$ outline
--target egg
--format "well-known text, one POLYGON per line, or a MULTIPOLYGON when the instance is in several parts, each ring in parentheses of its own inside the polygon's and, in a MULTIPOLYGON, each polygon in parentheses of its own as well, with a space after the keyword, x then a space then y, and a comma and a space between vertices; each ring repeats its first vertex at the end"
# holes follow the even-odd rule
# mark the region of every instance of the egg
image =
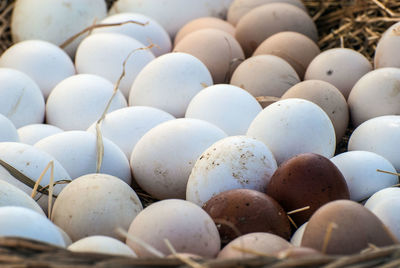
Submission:
MULTIPOLYGON (((0 57, 0 67, 16 69, 28 75, 37 85, 37 86, 30 85, 30 87, 39 87, 45 99, 46 99, 56 85, 63 80, 75 74, 75 68, 73 62, 64 51, 52 43, 40 40, 26 40, 15 44, 8 48, 0 57)), ((24 82, 28 84, 32 84, 32 82, 24 82)), ((25 1, 17 1, 20 2, 27 2, 25 1)), ((23 81, 27 80, 25 77, 23 81)), ((17 8, 18 4, 14 7, 17 8)), ((31 88, 29 91, 33 91, 31 88)))
POLYGON ((392 186, 399 183, 398 177, 395 175, 379 172, 377 170, 382 170, 394 173, 396 171, 392 164, 385 158, 375 153, 364 151, 350 151, 337 155, 330 159, 339 169, 343 175, 348 186, 351 200, 357 201, 361 201, 369 197, 379 190, 392 186))
POLYGON ((294 233, 291 238, 290 241, 291 244, 297 247, 300 247, 303 235, 308 222, 308 221, 304 223, 303 223, 294 233))
POLYGON ((303 235, 301 246, 313 248, 327 254, 343 255, 346 254, 355 254, 369 247, 370 244, 380 247, 397 244, 398 242, 377 217, 370 211, 354 201, 344 200, 336 200, 325 205, 315 212, 309 221, 303 235))
POLYGON ((56 226, 59 231, 61 234, 65 243, 66 247, 67 247, 72 244, 72 242, 70 238, 66 232, 60 228, 61 227, 56 226))
POLYGON ((5 116, 1 114, 0 115, 0 142, 5 142, 9 141, 10 142, 18 142, 19 140, 19 138, 17 130, 13 123, 5 116))
POLYGON ((175 37, 174 42, 175 45, 184 37, 189 34, 193 32, 201 29, 212 28, 218 29, 226 32, 234 36, 235 32, 235 27, 233 26, 229 23, 219 18, 209 17, 200 17, 202 18, 195 19, 191 21, 186 24, 181 28, 180 29, 175 37))
POLYGON ((310 258, 314 258, 323 257, 322 253, 314 249, 306 247, 290 247, 290 248, 280 251, 276 256, 280 259, 298 259, 310 257, 310 258))
MULTIPOLYGON (((99 76, 91 74, 79 74, 70 77, 64 80, 57 85, 49 96, 46 105, 46 123, 50 124, 65 130, 86 130, 94 121, 99 119, 103 113, 113 93, 114 86, 111 82, 99 76)), ((127 103, 122 93, 118 91, 111 103, 108 113, 118 109, 126 107, 127 103)))
POLYGON ((129 106, 149 106, 160 109, 176 117, 183 117, 189 103, 194 96, 206 86, 212 85, 213 81, 210 73, 206 66, 198 59, 191 55, 184 53, 169 53, 159 57, 148 64, 138 75, 132 85, 129 96, 129 106))
POLYGON ((400 38, 398 32, 400 27, 400 23, 395 23, 385 31, 378 42, 375 52, 374 57, 374 63, 375 69, 387 67, 400 67, 400 59, 395 51, 399 47, 400 43, 400 38))
POLYGON ((394 167, 398 171, 400 171, 400 156, 397 149, 400 143, 400 116, 390 115, 386 116, 382 116, 371 119, 363 123, 355 129, 349 139, 348 148, 349 151, 360 150, 373 152, 387 159, 394 167))
POLYGON ((274 55, 280 57, 286 61, 294 68, 298 75, 301 80, 303 79, 307 68, 311 61, 320 53, 320 49, 315 42, 305 35, 295 32, 285 31, 274 34, 261 43, 254 52, 253 56, 268 54, 274 55))
MULTIPOLYGON (((34 144, 34 147, 38 149, 46 152, 51 155, 60 162, 70 175, 72 179, 88 174, 96 172, 97 148, 96 136, 95 134, 83 131, 68 131, 50 136, 43 139, 34 144)), ((129 163, 124 154, 119 147, 104 137, 103 140, 104 152, 100 172, 103 173, 113 175, 130 184, 131 178, 129 163)))
POLYGON ((208 28, 193 32, 184 37, 174 48, 174 52, 182 52, 190 54, 196 57, 206 65, 211 74, 215 84, 224 83, 228 83, 230 75, 238 65, 239 61, 244 58, 243 50, 238 42, 234 37, 222 30, 208 28))
POLYGON ((3 207, 0 207, 0 237, 14 237, 30 239, 50 244, 54 246, 65 247, 65 243, 62 236, 57 227, 49 220, 45 216, 25 207, 7 206, 3 207))
POLYGON ((380 203, 385 200, 387 199, 400 197, 400 188, 396 187, 389 187, 378 191, 371 196, 366 202, 364 206, 369 209, 372 210, 380 203))
POLYGON ((261 255, 274 255, 283 250, 290 248, 291 244, 282 238, 276 235, 268 233, 258 232, 250 233, 239 237, 232 241, 222 249, 218 255, 217 259, 228 259, 251 258, 258 257, 261 255), (256 253, 251 253, 251 251, 254 252, 256 253))
POLYGON ((300 154, 288 160, 279 166, 271 178, 267 186, 266 193, 280 204, 286 212, 292 211, 306 207, 309 207, 309 209, 290 215, 295 223, 298 225, 305 223, 318 208, 331 201, 341 199, 349 199, 349 191, 345 179, 339 169, 328 159, 318 154, 307 153, 305 154, 300 154))
POLYGON ((114 85, 119 79, 123 71, 124 63, 126 59, 125 70, 125 76, 120 80, 119 88, 125 97, 128 98, 130 89, 134 80, 140 72, 148 63, 154 59, 154 56, 150 50, 144 49, 146 45, 126 35, 115 33, 98 33, 86 37, 80 44, 76 53, 75 63, 78 74, 92 74, 100 76, 109 80, 114 85))
POLYGON ((136 181, 141 188, 157 199, 178 198, 185 199, 186 187, 190 173, 198 157, 210 146, 217 141, 227 136, 221 129, 214 125, 205 121, 196 119, 177 119, 162 123, 148 131, 137 143, 133 150, 130 160, 132 173, 136 181))
POLYGON ((275 234, 286 239, 290 239, 291 227, 286 214, 280 205, 274 200, 265 194, 254 190, 244 189, 235 189, 223 192, 215 196, 205 203, 203 209, 212 217, 218 228, 222 242, 226 243, 241 235, 256 232, 266 232, 275 234))
POLYGON ((237 67, 232 76, 230 83, 244 89, 256 97, 263 96, 281 97, 289 88, 300 82, 300 80, 296 72, 288 62, 276 56, 270 55, 259 55, 248 58, 237 67))
POLYGON ((293 86, 283 94, 281 99, 296 98, 306 99, 316 104, 323 109, 330 119, 334 127, 335 131, 336 142, 339 143, 344 135, 347 129, 349 121, 349 109, 346 100, 340 91, 334 86, 322 80, 306 80, 293 86))
POLYGON ((130 225, 126 242, 137 254, 140 257, 152 257, 152 254, 146 250, 143 246, 130 239, 131 236, 140 240, 159 251, 163 254, 168 255, 170 251, 166 244, 165 240, 168 240, 177 253, 189 253, 208 258, 215 257, 220 249, 220 240, 217 228, 211 218, 206 212, 196 205, 184 200, 170 199, 153 203, 147 207, 137 215, 130 225))
POLYGON ((304 79, 307 80, 322 80, 330 83, 340 90, 346 99, 347 99, 353 87, 360 78, 372 70, 371 64, 365 56, 355 50, 344 48, 332 48, 334 49, 329 49, 316 56, 309 65, 306 71, 304 79))
POLYGON ((47 124, 30 124, 22 127, 18 128, 18 134, 21 143, 30 144, 28 145, 33 145, 40 140, 51 135, 63 132, 63 130, 55 126, 47 124))
POLYGON ((67 249, 74 252, 95 253, 115 255, 121 256, 136 257, 136 254, 125 244, 118 240, 114 238, 100 235, 90 236, 81 239, 69 245, 67 249))
POLYGON ((250 124, 253 120, 261 111, 262 107, 252 95, 240 88, 232 85, 222 84, 217 84, 219 85, 210 86, 196 94, 190 102, 187 108, 185 115, 186 118, 194 118, 207 121, 219 127, 231 136, 236 135, 241 135, 245 134, 250 124))
POLYGON ((253 137, 265 143, 272 152, 277 161, 278 165, 296 155, 303 153, 316 153, 329 158, 333 157, 335 150, 335 132, 331 121, 325 112, 318 106, 310 101, 294 98, 292 99, 287 99, 275 102, 264 109, 252 122, 247 132, 248 136, 253 137))
POLYGON ((141 203, 135 191, 127 184, 118 178, 110 175, 97 173, 99 174, 90 174, 77 178, 67 185, 59 195, 53 207, 51 219, 54 223, 65 231, 69 235, 73 242, 88 236, 99 235, 109 236, 113 238, 122 239, 116 232, 117 228, 127 229, 132 221, 143 208, 141 203))
POLYGON ((300 8, 307 12, 306 8, 301 0, 234 0, 230 6, 228 10, 227 17, 227 21, 233 25, 236 25, 241 18, 250 11, 255 8, 265 4, 274 3, 286 3, 291 4, 300 8))
POLYGON ((394 196, 394 195, 390 197, 386 197, 380 202, 370 209, 385 225, 393 234, 398 241, 400 238, 400 215, 395 212, 399 210, 400 196, 394 196))
POLYGON ((149 50, 157 57, 171 51, 172 47, 171 40, 168 34, 164 28, 155 20, 150 17, 137 13, 121 13, 113 15, 109 16, 100 22, 103 24, 114 24, 123 23, 123 25, 103 27, 98 28, 94 29, 92 33, 117 33, 126 35, 135 39, 146 46, 153 44, 157 45, 149 50), (133 23, 124 23, 129 21, 138 22, 144 24, 144 26, 139 24, 133 23))
MULTIPOLYGON (((106 0, 88 0, 84 1, 78 0, 67 0, 63 1, 41 0, 34 1, 28 0, 17 0, 14 6, 11 21, 11 28, 12 38, 15 43, 26 40, 33 39, 39 39, 51 42, 56 45, 60 45, 68 39, 85 28, 92 25, 94 21, 99 21, 105 17, 107 12, 106 0)), ((84 36, 81 36, 65 48, 69 55, 73 57, 75 53, 77 46, 84 36)), ((44 72, 43 75, 48 75, 49 73, 44 72)))
MULTIPOLYGON (((128 107, 116 110, 106 115, 105 119, 101 122, 100 126, 101 134, 116 144, 124 152, 128 159, 129 159, 133 149, 136 144, 144 134, 152 128, 164 122, 175 119, 173 116, 163 111, 156 108, 143 106, 135 106, 131 107, 128 107)), ((88 129, 89 132, 96 134, 96 121, 88 129)))
POLYGON ((353 87, 348 98, 348 102, 351 114, 353 125, 356 127, 369 119, 380 116, 387 115, 400 115, 400 108, 399 104, 400 100, 400 68, 380 68, 364 75, 353 87), (370 105, 365 105, 366 102, 370 105))
POLYGON ((236 26, 236 39, 238 40, 242 47, 246 56, 250 56, 262 42, 274 34, 284 31, 291 31, 298 32, 307 36, 315 42, 318 42, 318 35, 316 26, 310 16, 303 10, 291 4, 279 2, 279 3, 264 4, 251 10, 240 19, 236 26))
POLYGON ((220 193, 228 190, 246 188, 264 192, 270 178, 276 169, 277 165, 274 157, 271 152, 265 144, 249 137, 243 136, 233 136, 219 140, 204 150, 195 163, 191 171, 186 190, 186 199, 201 206, 214 196, 220 193))

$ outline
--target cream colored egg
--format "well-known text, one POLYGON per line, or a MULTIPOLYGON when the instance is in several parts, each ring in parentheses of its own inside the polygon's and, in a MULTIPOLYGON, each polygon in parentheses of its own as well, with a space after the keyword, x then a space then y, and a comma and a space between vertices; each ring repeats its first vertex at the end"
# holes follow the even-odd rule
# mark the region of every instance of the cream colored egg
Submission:
POLYGON ((400 37, 399 35, 400 25, 399 21, 390 27, 384 32, 379 41, 376 48, 374 56, 374 63, 375 69, 387 67, 400 67, 400 59, 397 50, 400 44, 400 37))
POLYGON ((91 236, 83 238, 79 240, 68 246, 68 250, 75 252, 85 252, 115 255, 121 256, 136 257, 136 254, 127 245, 116 239, 111 237, 97 235, 95 236, 91 236))
POLYGON ((6 117, 4 115, 0 114, 0 142, 18 142, 19 140, 19 138, 17 130, 13 123, 6 117))
POLYGON ((55 126, 47 124, 32 124, 24 126, 18 129, 18 133, 20 140, 21 143, 30 144, 28 145, 33 145, 38 141, 44 138, 52 135, 55 134, 63 132, 63 130, 55 126))

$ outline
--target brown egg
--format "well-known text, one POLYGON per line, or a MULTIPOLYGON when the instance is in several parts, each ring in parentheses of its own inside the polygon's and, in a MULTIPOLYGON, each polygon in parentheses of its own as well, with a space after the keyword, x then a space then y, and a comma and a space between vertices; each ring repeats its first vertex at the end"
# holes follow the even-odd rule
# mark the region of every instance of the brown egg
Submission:
POLYGON ((190 33, 194 32, 195 31, 208 28, 212 28, 221 30, 226 32, 234 36, 235 32, 235 27, 233 26, 229 23, 221 19, 212 17, 203 17, 191 21, 185 25, 180 29, 175 37, 174 43, 175 45, 184 37, 190 33))
POLYGON ((203 208, 211 217, 217 225, 222 242, 227 243, 241 235, 254 232, 266 232, 275 234, 289 240, 291 233, 291 227, 286 214, 280 205, 266 194, 254 190, 244 189, 236 189, 223 192, 215 196, 206 203, 203 208), (234 230, 225 223, 226 222, 234 226, 234 230))
POLYGON ((309 206, 309 209, 290 215, 294 222, 299 226, 308 220, 315 211, 324 204, 337 199, 349 199, 349 191, 345 179, 337 167, 328 159, 320 155, 311 153, 306 153, 295 156, 280 165, 271 178, 267 188, 267 194, 276 200, 283 208, 287 212, 302 208, 309 206))
POLYGON ((269 4, 263 5, 252 10, 241 18, 237 25, 236 32, 236 38, 242 46, 246 56, 250 56, 262 42, 274 34, 284 31, 292 31, 301 33, 307 36, 316 42, 318 39, 317 29, 313 21, 308 14, 296 6, 285 3, 273 3, 269 4))
POLYGON ((190 54, 201 60, 207 67, 211 73, 215 84, 228 82, 224 80, 230 79, 230 75, 235 69, 240 62, 239 59, 244 59, 244 55, 239 43, 235 39, 233 36, 221 30, 215 29, 202 29, 189 34, 182 39, 176 46, 174 50, 176 52, 182 52, 190 54))
POLYGON ((295 32, 281 32, 273 35, 260 44, 253 54, 253 56, 265 54, 269 54, 274 55, 280 57, 285 60, 294 68, 301 79, 303 79, 306 70, 309 64, 320 52, 320 50, 316 43, 308 37, 302 34, 295 32))
POLYGON ((293 98, 299 98, 308 100, 316 104, 324 110, 331 120, 335 130, 336 141, 338 144, 345 133, 348 126, 349 118, 349 109, 346 100, 340 91, 334 86, 327 82, 320 80, 306 80, 295 85, 283 94, 282 99, 293 98))
POLYGON ((377 217, 365 207, 353 201, 345 200, 338 200, 328 203, 317 210, 311 218, 305 230, 301 245, 305 247, 310 247, 328 254, 351 254, 358 253, 372 244, 379 247, 392 245, 399 242, 394 237, 377 217))
POLYGON ((255 97, 262 96, 280 97, 292 86, 300 82, 300 80, 295 70, 283 59, 273 55, 259 55, 247 59, 238 66, 232 75, 230 83, 246 90, 255 97))

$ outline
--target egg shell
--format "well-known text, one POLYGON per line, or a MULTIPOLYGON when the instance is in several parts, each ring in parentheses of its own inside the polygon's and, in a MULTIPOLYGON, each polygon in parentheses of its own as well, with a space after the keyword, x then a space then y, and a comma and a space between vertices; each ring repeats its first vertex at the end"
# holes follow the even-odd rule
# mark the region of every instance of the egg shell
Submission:
MULTIPOLYGON (((88 174, 96 172, 97 150, 96 135, 85 131, 67 131, 47 137, 37 142, 34 147, 44 151, 51 155, 60 162, 63 167, 68 171, 72 179, 88 174)), ((104 153, 100 172, 118 177, 126 183, 130 184, 131 178, 129 163, 126 157, 119 147, 106 138, 103 138, 104 153)))
POLYGON ((95 253, 115 255, 121 256, 136 257, 136 254, 125 244, 118 240, 114 238, 105 236, 98 235, 96 236, 91 236, 83 238, 79 240, 68 246, 68 250, 75 252, 95 253))
MULTIPOLYGON (((164 254, 169 254, 170 251, 164 240, 167 239, 178 253, 190 253, 209 258, 215 257, 220 249, 220 240, 217 228, 211 218, 206 212, 196 205, 184 200, 170 199, 153 203, 140 212, 132 222, 128 232, 130 236, 137 238, 164 254)), ((140 257, 150 257, 153 255, 140 245, 131 240, 128 235, 126 242, 136 253, 140 257)))
POLYGON ((28 145, 33 145, 40 140, 51 135, 63 132, 63 130, 55 126, 47 124, 30 124, 19 128, 17 129, 20 140, 21 143, 30 144, 28 145))
POLYGON ((385 225, 393 234, 396 238, 398 241, 400 238, 400 214, 396 213, 396 211, 399 211, 400 197, 398 196, 392 196, 391 198, 387 197, 377 204, 371 210, 385 225))
POLYGON ((280 205, 274 200, 265 194, 254 190, 244 189, 235 189, 220 193, 207 201, 203 208, 213 219, 216 224, 219 231, 222 242, 227 243, 241 235, 256 232, 265 232, 274 234, 286 239, 290 239, 291 230, 291 226, 286 214, 280 205), (225 223, 226 222, 233 225, 235 229, 225 223))
POLYGON ((172 47, 171 40, 168 34, 164 28, 155 20, 147 16, 137 13, 121 13, 113 15, 109 16, 100 22, 103 24, 125 23, 123 25, 114 26, 108 27, 102 27, 94 29, 92 33, 116 33, 123 34, 135 39, 146 46, 153 44, 157 45, 149 50, 157 57, 171 51, 172 47), (126 23, 127 21, 138 22, 146 25, 145 26, 135 23, 126 23))
POLYGON ((400 22, 394 24, 385 31, 378 42, 375 52, 374 57, 374 63, 375 69, 387 67, 400 67, 400 59, 398 55, 399 54, 395 52, 400 45, 400 37, 398 33, 400 26, 400 22))
MULTIPOLYGON (((116 144, 125 154, 128 160, 129 159, 133 149, 136 144, 144 134, 152 128, 164 122, 175 119, 173 116, 161 110, 152 107, 140 106, 136 106, 132 107, 128 107, 116 110, 106 115, 105 119, 102 121, 100 126, 101 134, 116 144)), ((89 132, 96 134, 96 121, 88 129, 89 132)))
POLYGON ((0 237, 15 237, 35 240, 60 247, 65 247, 65 243, 62 236, 57 227, 49 220, 45 216, 25 207, 9 206, 0 207, 0 237))
POLYGON ((12 123, 10 119, 9 119, 5 116, 1 114, 0 115, 0 142, 18 142, 19 140, 19 138, 17 130, 13 123, 12 123))
MULTIPOLYGON (((34 39, 39 39, 48 41, 56 45, 60 45, 71 37, 89 26, 93 25, 93 22, 99 21, 105 17, 107 12, 106 0, 66 0, 62 1, 44 0, 30 1, 32 0, 18 0, 14 6, 11 21, 11 28, 12 38, 15 43, 25 40, 34 39)), ((76 48, 85 35, 81 35, 64 49, 72 58, 75 54, 76 48)), ((43 75, 48 75, 49 73, 43 71, 43 75)))
POLYGON ((232 85, 222 84, 217 84, 219 85, 210 86, 196 94, 190 102, 187 108, 185 116, 187 118, 194 118, 207 121, 219 127, 231 136, 236 135, 241 135, 245 134, 251 122, 261 111, 262 107, 252 95, 240 88, 232 85))
POLYGON ((330 159, 339 169, 343 175, 348 186, 351 200, 356 201, 361 201, 369 197, 379 190, 392 186, 399 183, 398 177, 395 175, 379 172, 376 170, 382 170, 395 173, 396 171, 392 164, 385 158, 375 153, 364 151, 350 151, 337 155, 330 159))
POLYGON ((344 135, 347 129, 349 121, 349 109, 346 100, 340 91, 334 86, 322 80, 308 80, 299 83, 293 86, 283 94, 281 99, 294 98, 299 98, 308 100, 316 104, 323 109, 330 119, 334 127, 335 131, 336 142, 339 143, 344 135))
POLYGON ((256 97, 261 96, 267 96, 280 97, 291 87, 300 82, 300 80, 296 72, 290 64, 281 58, 273 55, 257 55, 249 58, 242 62, 236 69, 232 75, 230 82, 230 84, 235 85, 244 89, 256 97))
POLYGON ((144 49, 146 45, 126 35, 115 33, 98 33, 86 37, 80 44, 76 53, 75 63, 78 74, 92 74, 100 76, 109 80, 114 85, 119 79, 123 71, 125 59, 125 76, 120 80, 119 88, 125 97, 128 98, 130 89, 134 80, 140 72, 148 63, 154 59, 154 56, 150 50, 144 49))
MULTIPOLYGON (((111 82, 99 76, 91 74, 79 74, 70 77, 64 80, 57 85, 49 96, 46 105, 46 122, 64 130, 86 130, 94 121, 99 119, 103 113, 113 93, 114 86, 111 82)), ((127 102, 119 90, 110 104, 108 113, 127 106, 127 102)))
POLYGON ((246 56, 250 56, 262 42, 274 34, 284 31, 291 31, 298 32, 307 36, 315 42, 318 42, 318 35, 316 26, 310 16, 303 10, 291 4, 279 2, 280 3, 275 3, 265 4, 255 8, 250 11, 241 18, 237 24, 235 37, 238 40, 242 47, 246 56))
POLYGON ((232 241, 222 249, 218 255, 217 259, 244 259, 258 257, 260 256, 252 253, 244 252, 246 250, 253 251, 262 254, 274 255, 281 251, 291 247, 291 244, 282 238, 278 236, 273 234, 260 232, 250 233, 239 237, 232 241), (239 250, 243 249, 244 251, 239 250))
POLYGON ((305 230, 302 241, 301 246, 309 247, 322 251, 324 242, 329 227, 332 226, 332 232, 324 253, 340 255, 343 254, 355 254, 366 248, 371 244, 380 247, 397 244, 398 242, 377 217, 370 211, 354 201, 344 200, 338 200, 329 203, 323 206, 313 214, 305 230))
POLYGON ((259 141, 245 136, 232 136, 217 141, 202 152, 191 171, 186 190, 186 199, 201 206, 214 196, 220 193, 228 190, 246 188, 264 192, 270 178, 276 169, 277 165, 273 155, 266 145, 259 141))
POLYGON ((369 119, 380 116, 387 115, 400 115, 400 68, 381 68, 370 72, 361 77, 352 89, 348 98, 348 102, 351 114, 353 125, 356 127, 369 119))
POLYGON ((15 44, 6 50, 0 57, 0 67, 16 69, 28 75, 39 87, 45 99, 46 99, 55 86, 64 79, 75 74, 75 68, 73 63, 69 56, 60 48, 52 43, 40 40, 27 40, 15 44))
POLYGON ((159 199, 176 198, 184 199, 185 195, 187 182, 191 171, 198 157, 210 146, 217 141, 226 137, 226 134, 216 126, 204 121, 196 119, 177 119, 165 122, 153 128, 144 135, 137 143, 131 155, 130 162, 133 176, 142 189, 154 197, 159 199))
POLYGON ((2 114, 12 121, 15 127, 19 128, 19 127, 33 123, 41 123, 44 121, 45 105, 44 99, 42 93, 36 83, 27 75, 20 71, 8 68, 0 68, 0 113, 2 114))
POLYGON ((302 208, 309 206, 309 209, 290 215, 296 224, 300 225, 306 222, 317 209, 323 205, 331 201, 341 199, 349 199, 349 191, 345 179, 338 168, 328 159, 320 155, 309 153, 297 155, 280 165, 271 178, 267 187, 266 193, 277 201, 283 208, 287 212, 302 208))
POLYGON ((315 57, 309 65, 304 76, 304 80, 322 80, 330 83, 340 90, 346 99, 347 99, 353 87, 359 79, 372 70, 371 64, 365 56, 355 50, 344 48, 334 48, 326 50, 315 57))
POLYGON ((325 112, 319 106, 309 101, 295 98, 278 101, 270 105, 257 115, 251 124, 247 132, 248 136, 255 138, 265 143, 272 152, 277 161, 278 165, 298 154, 305 153, 316 153, 329 158, 333 157, 335 150, 335 135, 334 128, 331 121, 325 112))
POLYGON ((290 241, 291 244, 297 247, 300 247, 303 235, 304 235, 304 232, 307 225, 308 221, 304 223, 294 232, 294 233, 291 238, 290 241))
POLYGON ((131 222, 142 209, 142 205, 135 191, 127 184, 118 178, 105 174, 98 173, 96 174, 90 174, 77 178, 67 185, 59 195, 53 207, 51 219, 54 223, 65 231, 69 235, 73 242, 85 237, 95 235, 103 235, 122 240, 115 230, 120 227, 127 230, 131 222))
POLYGON ((386 199, 393 198, 391 197, 395 198, 400 197, 400 188, 396 187, 388 187, 376 192, 368 199, 364 205, 364 206, 370 210, 372 210, 380 203, 386 199))
POLYGON ((348 148, 349 151, 360 150, 373 152, 385 158, 394 166, 397 171, 400 171, 400 154, 397 152, 400 144, 400 116, 389 115, 387 116, 381 116, 366 121, 355 129, 349 139, 348 148))
POLYGON ((201 18, 195 19, 191 21, 186 24, 181 28, 180 29, 175 37, 174 42, 175 45, 184 37, 189 34, 195 31, 208 28, 213 28, 221 30, 226 32, 234 36, 235 32, 235 27, 231 24, 222 19, 218 18, 210 17, 203 17, 201 18))
MULTIPOLYGON (((35 182, 38 180, 41 174, 50 162, 53 161, 54 165, 54 182, 61 181, 67 181, 71 180, 70 176, 63 166, 52 156, 44 151, 41 150, 30 145, 14 142, 0 142, 0 159, 14 168, 35 182)), ((25 184, 14 177, 7 176, 0 178, 17 187, 26 193, 31 195, 33 188, 25 184)), ((35 199, 44 211, 47 213, 48 205, 48 196, 38 193, 35 199)), ((44 187, 50 184, 50 169, 43 177, 40 183, 40 186, 44 187)), ((57 195, 66 184, 59 184, 54 186, 54 194, 57 195)))
POLYGON ((301 80, 303 79, 306 70, 310 62, 320 53, 320 49, 315 42, 305 35, 295 32, 285 31, 274 34, 261 43, 254 52, 253 56, 268 54, 278 56, 286 61, 294 68, 298 75, 301 80))
POLYGON ((291 4, 298 7, 307 12, 306 8, 301 0, 234 0, 230 6, 229 7, 227 15, 227 21, 232 24, 236 26, 239 20, 246 14, 253 9, 262 5, 272 3, 286 3, 291 4))
POLYGON ((184 53, 169 53, 159 57, 148 64, 138 75, 132 85, 129 96, 129 106, 151 106, 165 111, 176 117, 183 117, 190 101, 194 96, 206 86, 212 85, 213 81, 210 73, 206 66, 198 59, 191 55, 184 53))
POLYGON ((193 32, 184 37, 174 48, 174 52, 182 52, 190 54, 196 57, 206 65, 211 74, 215 84, 222 83, 227 83, 230 75, 238 65, 238 59, 244 59, 243 50, 238 42, 234 37, 222 30, 208 28, 193 32))

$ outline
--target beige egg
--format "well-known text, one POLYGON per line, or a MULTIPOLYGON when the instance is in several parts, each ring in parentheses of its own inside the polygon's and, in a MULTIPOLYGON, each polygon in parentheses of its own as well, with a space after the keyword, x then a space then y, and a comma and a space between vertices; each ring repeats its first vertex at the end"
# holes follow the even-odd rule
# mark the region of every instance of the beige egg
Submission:
POLYGON ((301 79, 303 79, 306 70, 309 64, 320 52, 320 50, 316 43, 308 37, 302 34, 295 32, 281 32, 273 35, 260 44, 254 53, 253 56, 265 54, 269 54, 274 55, 280 57, 285 60, 294 68, 301 79))
POLYGON ((182 52, 190 54, 201 60, 207 67, 211 73, 214 83, 224 83, 235 69, 239 63, 239 59, 244 59, 244 53, 239 43, 230 34, 218 29, 202 29, 187 35, 177 44, 174 50, 176 52, 182 52))
POLYGON ((193 32, 201 29, 212 28, 218 29, 226 32, 234 36, 235 32, 235 27, 233 26, 229 23, 221 19, 212 17, 203 17, 191 21, 186 24, 180 29, 175 37, 174 43, 175 45, 184 37, 189 34, 193 32))
POLYGON ((376 69, 384 67, 400 67, 400 59, 399 55, 398 50, 400 43, 400 21, 386 30, 379 41, 375 51, 374 60, 374 65, 376 69))
POLYGON ((262 96, 269 96, 280 97, 291 87, 300 82, 300 80, 295 70, 285 60, 273 55, 258 55, 247 59, 238 66, 232 76, 230 83, 246 90, 255 97, 262 96))
POLYGON ((334 86, 325 81, 317 80, 308 80, 299 83, 295 85, 283 94, 282 99, 293 98, 299 98, 308 100, 316 104, 322 108, 331 120, 335 130, 336 141, 337 143, 341 141, 341 139, 345 133, 348 125, 349 119, 349 112, 346 100, 339 90, 334 86))
POLYGON ((274 34, 283 31, 292 31, 301 33, 307 36, 316 42, 318 39, 318 35, 316 25, 308 14, 303 10, 293 5, 285 3, 274 3, 263 5, 252 10, 240 19, 237 25, 236 32, 236 38, 241 45, 247 57, 250 56, 263 41, 274 34))

